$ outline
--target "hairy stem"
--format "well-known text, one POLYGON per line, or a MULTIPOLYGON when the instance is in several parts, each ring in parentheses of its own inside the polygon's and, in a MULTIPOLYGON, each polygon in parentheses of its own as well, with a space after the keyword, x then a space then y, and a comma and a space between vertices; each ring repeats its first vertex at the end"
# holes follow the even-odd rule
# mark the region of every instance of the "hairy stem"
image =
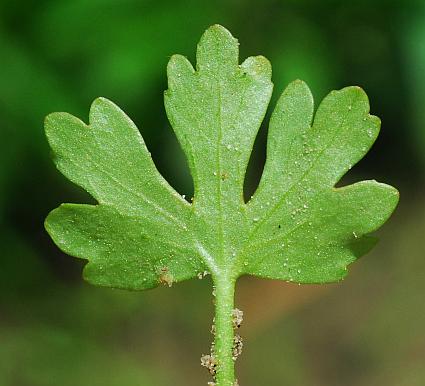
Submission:
POLYGON ((214 278, 215 292, 215 336, 213 353, 217 364, 216 373, 216 386, 233 386, 235 383, 235 378, 233 354, 234 337, 233 318, 232 314, 234 306, 235 280, 226 277, 220 278, 214 278))

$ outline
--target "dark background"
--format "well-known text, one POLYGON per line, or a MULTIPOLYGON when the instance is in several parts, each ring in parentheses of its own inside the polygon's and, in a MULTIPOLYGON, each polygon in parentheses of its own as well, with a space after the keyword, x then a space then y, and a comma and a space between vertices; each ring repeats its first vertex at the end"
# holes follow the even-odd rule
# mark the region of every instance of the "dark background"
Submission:
MULTIPOLYGON (((381 241, 371 254, 354 264, 345 282, 324 286, 299 286, 278 282, 243 278, 238 286, 237 305, 245 311, 244 352, 237 365, 241 386, 316 386, 421 386, 425 384, 425 193, 425 2, 421 1, 225 1, 47 0, 29 1, 0 1, 0 386, 157 386, 206 384, 210 377, 199 365, 200 354, 208 352, 211 337, 208 333, 212 317, 211 282, 195 280, 138 294, 92 287, 81 280, 82 261, 64 255, 54 246, 43 229, 43 221, 48 212, 62 202, 89 202, 90 197, 55 171, 43 131, 43 117, 53 111, 67 111, 87 121, 89 105, 96 96, 104 96, 114 101, 138 124, 159 169, 179 192, 190 195, 192 188, 184 157, 168 124, 163 105, 163 91, 166 87, 166 64, 172 53, 182 53, 193 61, 197 41, 208 26, 218 22, 231 30, 241 43, 241 58, 263 53, 273 64, 274 97, 271 106, 289 81, 299 78, 308 82, 318 103, 330 90, 356 84, 364 88, 370 97, 372 113, 382 118, 382 133, 370 153, 345 178, 344 182, 372 178, 397 186, 402 194, 400 204, 391 220, 378 233, 381 241)), ((264 162, 265 124, 257 140, 247 179, 247 191, 254 189, 264 162)))

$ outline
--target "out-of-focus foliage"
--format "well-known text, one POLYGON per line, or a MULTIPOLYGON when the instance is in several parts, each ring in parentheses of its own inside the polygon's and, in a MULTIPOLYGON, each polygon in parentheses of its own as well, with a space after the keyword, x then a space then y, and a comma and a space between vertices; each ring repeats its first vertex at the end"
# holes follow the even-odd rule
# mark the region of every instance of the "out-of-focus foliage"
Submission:
MULTIPOLYGON (((262 53, 272 62, 276 97, 293 78, 305 79, 319 101, 328 90, 354 84, 364 87, 371 99, 372 113, 382 118, 382 132, 372 152, 357 166, 357 175, 347 176, 346 181, 375 177, 401 187, 401 206, 391 225, 383 229, 380 245, 344 283, 312 296, 280 284, 265 288, 240 306, 245 309, 245 347, 240 362, 241 385, 323 384, 330 385, 418 386, 423 384, 425 353, 423 298, 425 292, 423 247, 425 199, 424 51, 425 9, 422 1, 280 1, 220 0, 216 2, 185 1, 83 0, 0 1, 0 262, 0 384, 4 386, 93 384, 200 385, 209 378, 198 365, 199 354, 208 350, 208 329, 211 314, 209 282, 182 283, 171 291, 137 294, 80 287, 80 265, 58 252, 46 236, 42 224, 46 213, 61 202, 87 202, 88 196, 67 182, 53 169, 42 128, 44 116, 53 111, 67 111, 85 117, 87 105, 97 96, 105 96, 119 103, 142 129, 159 170, 180 193, 191 194, 192 187, 183 156, 164 116, 163 91, 166 87, 165 66, 173 52, 192 53, 200 33, 211 24, 220 23, 228 27, 241 41, 241 58, 262 53), (257 321, 255 330, 248 331, 249 319, 257 321), (99 370, 100 374, 87 373, 88 366, 99 370), (259 364, 258 357, 277 359, 259 364), (280 314, 270 313, 268 309, 282 309, 280 314), (267 295, 267 310, 261 311, 267 295), (280 307, 290 301, 291 308, 280 307), (106 368, 111 376, 103 376, 106 368)), ((258 180, 264 155, 265 129, 257 140, 246 183, 248 195, 258 180)))
POLYGON ((416 144, 414 149, 419 153, 422 160, 425 164, 425 111, 423 102, 425 99, 425 83, 424 79, 425 61, 425 4, 414 16, 406 14, 401 23, 403 50, 400 60, 406 66, 406 70, 404 74, 406 85, 411 92, 407 101, 408 105, 408 114, 409 112, 408 123, 412 126, 413 133, 409 133, 409 138, 416 144))

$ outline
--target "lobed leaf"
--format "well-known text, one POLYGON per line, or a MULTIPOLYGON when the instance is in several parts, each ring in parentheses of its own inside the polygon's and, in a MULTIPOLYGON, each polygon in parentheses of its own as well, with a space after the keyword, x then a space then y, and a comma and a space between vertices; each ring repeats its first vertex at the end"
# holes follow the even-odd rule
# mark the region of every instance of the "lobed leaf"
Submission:
POLYGON ((168 64, 168 89, 165 93, 165 106, 169 120, 187 158, 195 189, 193 201, 189 204, 173 190, 158 172, 138 130, 128 117, 110 101, 100 98, 93 103, 90 113, 89 126, 67 113, 55 113, 46 118, 46 132, 58 168, 66 177, 86 190, 98 201, 98 205, 65 204, 51 212, 46 221, 46 228, 58 246, 71 255, 89 260, 84 276, 94 284, 131 289, 142 289, 183 280, 208 272, 215 277, 235 278, 244 274, 304 283, 322 283, 342 280, 349 265, 373 246, 376 240, 368 236, 385 222, 397 205, 398 193, 394 188, 374 181, 365 181, 337 189, 335 185, 346 172, 366 154, 379 134, 380 120, 369 114, 369 104, 366 94, 359 87, 349 87, 330 93, 319 106, 315 115, 312 94, 303 81, 292 82, 281 96, 272 115, 268 132, 267 159, 258 189, 247 204, 243 198, 244 177, 256 135, 266 112, 272 92, 271 66, 263 56, 251 57, 239 65, 237 40, 223 27, 214 25, 205 32, 198 45, 196 70, 182 55, 173 55, 168 64))

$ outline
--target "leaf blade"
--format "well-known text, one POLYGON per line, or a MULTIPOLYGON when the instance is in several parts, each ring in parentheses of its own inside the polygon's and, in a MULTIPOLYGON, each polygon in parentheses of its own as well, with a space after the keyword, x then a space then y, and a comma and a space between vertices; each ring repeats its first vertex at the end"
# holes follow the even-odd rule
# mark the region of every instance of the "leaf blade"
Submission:
POLYGON ((244 178, 255 138, 266 112, 272 90, 270 63, 263 56, 249 57, 240 65, 238 42, 224 27, 214 25, 205 32, 198 45, 196 67, 180 54, 172 56, 167 67, 168 87, 163 97, 168 118, 188 161, 195 188, 193 203, 189 204, 166 182, 157 170, 136 126, 117 106, 103 98, 95 100, 90 111, 89 126, 69 114, 57 113, 46 118, 46 133, 60 171, 69 179, 89 192, 100 204, 93 206, 66 204, 53 211, 46 220, 46 227, 55 242, 67 253, 90 260, 85 270, 85 277, 94 284, 131 289, 145 289, 163 283, 185 280, 205 271, 213 274, 215 281, 223 277, 233 280, 242 274, 306 283, 322 283, 340 280, 345 276, 348 265, 370 250, 374 241, 367 235, 383 224, 397 205, 399 193, 392 187, 372 181, 365 181, 341 188, 333 188, 343 175, 366 154, 379 133, 380 119, 369 114, 369 101, 363 90, 354 86, 331 92, 320 104, 315 114, 312 93, 303 81, 292 82, 283 93, 274 109, 269 126, 266 163, 258 188, 247 204, 243 198, 244 178))

